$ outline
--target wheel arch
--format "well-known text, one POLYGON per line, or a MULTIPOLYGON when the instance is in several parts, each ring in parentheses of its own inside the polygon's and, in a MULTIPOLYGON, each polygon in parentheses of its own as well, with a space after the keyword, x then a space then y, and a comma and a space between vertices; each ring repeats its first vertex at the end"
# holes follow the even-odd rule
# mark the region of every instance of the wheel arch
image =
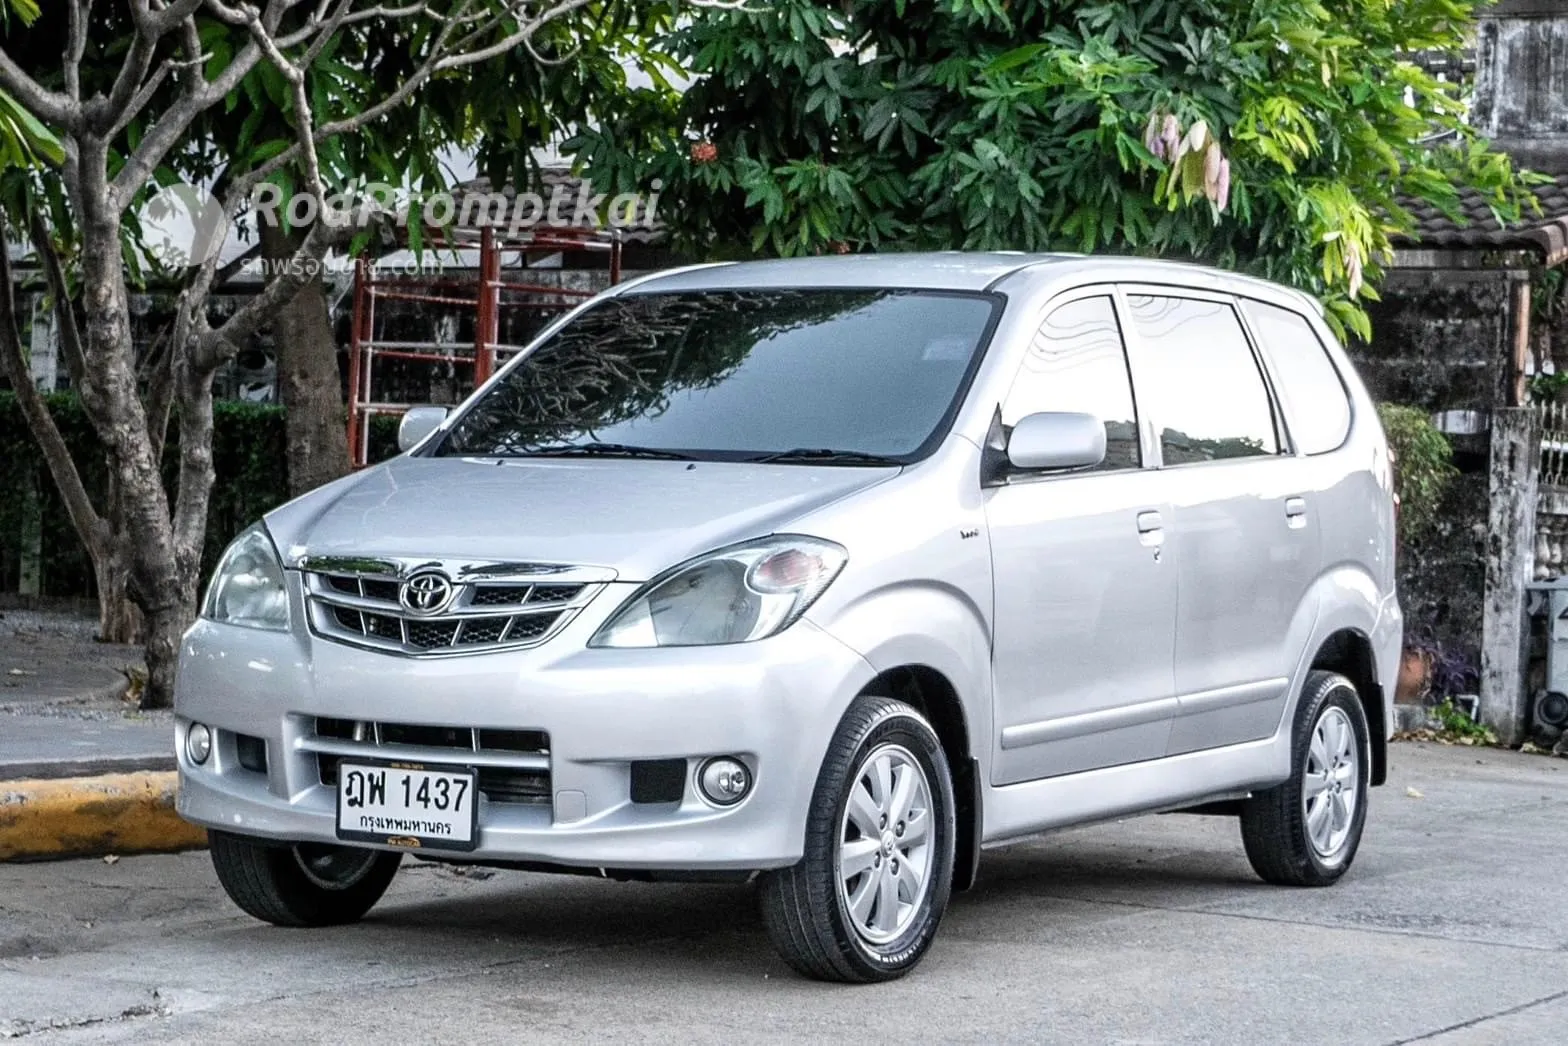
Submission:
POLYGON ((1309 665, 1309 670, 1333 671, 1347 677, 1356 688, 1366 716, 1371 737, 1372 759, 1370 783, 1375 786, 1385 783, 1387 776, 1387 745, 1388 727, 1384 692, 1377 675, 1375 653, 1371 639, 1358 628, 1344 627, 1327 636, 1318 646, 1309 665))
POLYGON ((942 672, 928 665, 906 664, 880 671, 862 690, 861 694, 891 697, 911 705, 930 722, 941 743, 953 777, 956 830, 953 890, 966 890, 974 884, 983 833, 982 775, 972 745, 972 736, 966 712, 958 690, 942 672))

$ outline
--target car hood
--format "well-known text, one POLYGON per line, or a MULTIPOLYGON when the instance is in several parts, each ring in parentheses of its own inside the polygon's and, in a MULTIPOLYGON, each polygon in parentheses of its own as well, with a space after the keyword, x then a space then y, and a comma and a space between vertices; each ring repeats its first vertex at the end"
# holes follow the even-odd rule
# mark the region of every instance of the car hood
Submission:
POLYGON ((305 556, 410 557, 497 562, 546 562, 613 569, 621 581, 644 581, 679 562, 723 545, 774 532, 795 518, 897 474, 897 468, 670 461, 638 459, 484 459, 403 457, 327 486, 268 514, 266 523, 288 566, 295 569, 305 556))

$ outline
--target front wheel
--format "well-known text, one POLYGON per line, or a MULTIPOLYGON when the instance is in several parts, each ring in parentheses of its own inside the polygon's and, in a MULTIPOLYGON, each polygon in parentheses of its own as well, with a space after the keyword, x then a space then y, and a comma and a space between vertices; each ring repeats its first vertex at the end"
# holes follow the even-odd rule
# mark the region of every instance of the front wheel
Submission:
POLYGON ((1286 782, 1251 797, 1242 808, 1241 827, 1246 853, 1256 873, 1266 881, 1280 885, 1327 886, 1339 879, 1350 866, 1359 845, 1365 821, 1370 780, 1370 733, 1358 692, 1346 677, 1332 672, 1313 671, 1305 682, 1293 728, 1292 775, 1286 782))
POLYGON ((894 979, 913 969, 928 949, 947 904, 952 884, 955 837, 955 806, 949 768, 938 738, 926 720, 911 706, 887 697, 860 697, 845 713, 819 775, 808 816, 803 859, 795 866, 768 874, 761 886, 764 923, 781 956, 799 972, 817 979, 861 983, 894 979))
POLYGON ((380 898, 393 880, 402 854, 327 844, 268 844, 256 839, 215 830, 209 832, 210 857, 220 882, 233 902, 252 917, 277 925, 291 927, 318 927, 358 922, 380 898))

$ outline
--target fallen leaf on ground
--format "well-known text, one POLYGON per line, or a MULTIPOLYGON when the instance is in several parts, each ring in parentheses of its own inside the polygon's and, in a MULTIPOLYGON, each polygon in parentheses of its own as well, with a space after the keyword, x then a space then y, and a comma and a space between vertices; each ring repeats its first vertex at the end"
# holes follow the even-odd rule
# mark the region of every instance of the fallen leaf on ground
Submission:
POLYGON ((118 855, 111 854, 103 856, 103 863, 110 865, 116 864, 120 859, 118 855))
POLYGON ((1412 787, 1407 787, 1406 792, 1406 797, 1418 799, 1424 798, 1424 794, 1418 790, 1412 787))

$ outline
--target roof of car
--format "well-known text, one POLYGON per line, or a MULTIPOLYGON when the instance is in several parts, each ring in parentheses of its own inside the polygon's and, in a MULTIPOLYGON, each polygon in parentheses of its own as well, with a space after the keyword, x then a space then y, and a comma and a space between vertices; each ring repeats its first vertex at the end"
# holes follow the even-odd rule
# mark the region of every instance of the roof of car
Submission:
POLYGON ((1012 252, 949 252, 857 254, 700 265, 653 274, 626 285, 627 293, 663 293, 679 291, 797 287, 882 287, 927 290, 981 291, 1027 269, 1045 278, 1073 277, 1088 280, 1165 283, 1201 288, 1233 290, 1251 287, 1303 297, 1279 285, 1248 276, 1194 264, 1139 258, 1012 252))

